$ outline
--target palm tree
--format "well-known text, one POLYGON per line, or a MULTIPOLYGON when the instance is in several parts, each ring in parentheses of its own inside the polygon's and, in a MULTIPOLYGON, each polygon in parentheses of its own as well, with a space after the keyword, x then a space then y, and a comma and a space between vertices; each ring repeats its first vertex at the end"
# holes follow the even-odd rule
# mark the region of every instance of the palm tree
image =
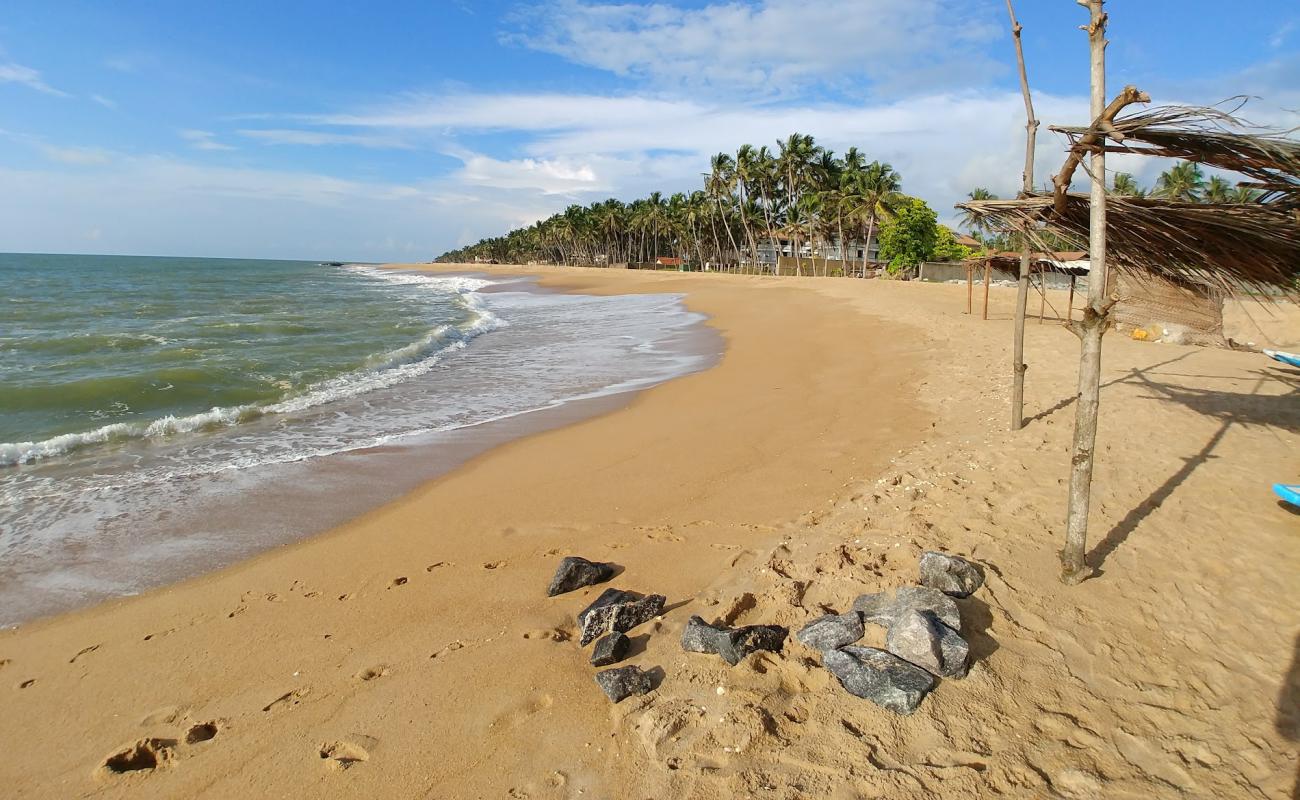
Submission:
MULTIPOLYGON (((983 241, 988 232, 988 224, 984 217, 970 210, 966 210, 962 216, 962 224, 977 238, 983 241)), ((968 198, 973 201, 998 200, 998 196, 992 193, 987 188, 977 187, 968 194, 968 198)))
POLYGON ((1159 176, 1153 195, 1164 199, 1187 202, 1197 202, 1201 200, 1201 194, 1205 187, 1206 181, 1199 165, 1191 162, 1179 162, 1159 176))
MULTIPOLYGON (((819 156, 819 150, 812 136, 793 132, 784 142, 778 141, 779 154, 778 161, 780 172, 784 181, 788 207, 792 210, 798 205, 801 194, 805 190, 813 163, 819 156)), ((802 275, 801 253, 799 245, 796 240, 793 245, 796 264, 796 274, 802 275)))
POLYGON ((1132 174, 1124 172, 1120 172, 1115 174, 1111 193, 1117 196, 1139 198, 1146 197, 1147 191, 1139 185, 1132 174))
POLYGON ((863 169, 859 185, 855 187, 857 198, 854 208, 854 216, 866 223, 867 228, 863 259, 863 274, 865 275, 877 224, 883 218, 892 217, 892 208, 901 196, 901 178, 891 165, 874 160, 863 169))
POLYGON ((1229 202, 1236 203, 1252 203, 1257 202, 1261 194, 1258 190, 1244 186, 1239 185, 1232 190, 1229 198, 1229 202))
POLYGON ((1234 187, 1230 182, 1218 175, 1211 177, 1205 187, 1202 201, 1208 203, 1230 203, 1234 187))
MULTIPOLYGON (((717 214, 721 220, 725 229, 733 251, 739 253, 723 206, 723 198, 726 198, 727 210, 731 207, 734 198, 732 192, 737 182, 735 161, 728 153, 718 153, 711 158, 711 172, 706 175, 705 190, 714 201, 717 214)), ((724 265, 726 260, 720 259, 724 265)))

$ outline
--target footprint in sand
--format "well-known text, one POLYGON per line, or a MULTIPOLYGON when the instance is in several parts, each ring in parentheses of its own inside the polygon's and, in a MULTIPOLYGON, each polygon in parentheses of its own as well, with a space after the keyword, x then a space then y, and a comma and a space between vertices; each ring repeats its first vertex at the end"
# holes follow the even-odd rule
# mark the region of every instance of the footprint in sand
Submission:
POLYGON ((354 678, 361 682, 369 682, 385 676, 389 674, 389 668, 385 665, 377 665, 362 670, 355 674, 354 678))
POLYGON ((311 690, 307 687, 303 687, 289 691, 267 704, 262 710, 264 712, 270 712, 274 710, 279 710, 292 707, 298 705, 301 701, 311 690))
POLYGON ((459 641, 453 641, 431 655, 429 658, 435 660, 444 657, 450 653, 464 648, 464 644, 459 641))
POLYGON ((99 644, 89 646, 82 649, 70 659, 68 663, 74 663, 83 656, 98 650, 102 646, 99 644))
POLYGON ((523 638, 529 640, 547 640, 557 642, 563 642, 571 639, 571 634, 563 629, 555 628, 547 629, 543 628, 528 630, 522 634, 523 638))
POLYGON ((319 748, 319 757, 326 762, 327 766, 336 770, 346 770, 369 759, 369 753, 366 748, 355 742, 344 740, 321 744, 319 748))
POLYGON ((425 567, 425 572, 432 572, 437 569, 442 567, 455 566, 450 562, 440 561, 429 565, 425 567))
POLYGON ((107 757, 100 767, 101 774, 113 776, 145 771, 152 771, 170 765, 174 759, 177 740, 162 738, 146 738, 138 741, 107 757))
POLYGON ((482 568, 486 570, 494 570, 508 565, 508 561, 494 561, 490 562, 486 562, 482 564, 482 568))
POLYGON ((0 659, 0 669, 5 667, 12 663, 12 659, 0 659))
POLYGON ((188 729, 185 736, 185 743, 188 745, 193 745, 209 741, 216 737, 220 729, 217 721, 210 721, 208 722, 195 724, 188 729))
POLYGON ((401 576, 392 580, 389 588, 394 588, 406 585, 410 581, 406 576, 401 576))
POLYGON ((23 681, 17 685, 19 689, 25 689, 30 687, 36 683, 36 679, 33 678, 23 681))

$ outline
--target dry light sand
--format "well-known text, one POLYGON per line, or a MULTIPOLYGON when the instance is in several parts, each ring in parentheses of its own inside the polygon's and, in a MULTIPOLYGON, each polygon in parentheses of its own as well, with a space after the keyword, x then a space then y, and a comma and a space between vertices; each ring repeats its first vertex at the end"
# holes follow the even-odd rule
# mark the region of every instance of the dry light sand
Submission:
MULTIPOLYGON (((1027 428, 1007 431, 1011 290, 994 288, 992 320, 963 315, 965 287, 828 279, 787 279, 546 269, 545 284, 586 292, 682 292, 729 344, 719 367, 646 391, 612 413, 502 446, 403 499, 331 532, 195 581, 0 633, 0 794, 5 797, 416 798, 1289 798, 1297 780, 1300 589, 1300 517, 1272 500, 1268 483, 1300 478, 1300 374, 1255 354, 1108 339, 1090 547, 1099 576, 1071 589, 1057 583, 1078 345, 1058 324, 1028 325, 1027 428), (791 639, 782 655, 757 653, 731 669, 716 657, 682 653, 677 639, 688 616, 798 626, 828 609, 845 610, 856 595, 916 581, 916 558, 926 548, 963 554, 985 564, 987 586, 960 606, 975 662, 966 680, 943 680, 912 717, 899 717, 843 692, 810 651, 791 639), (623 565, 611 586, 668 595, 664 617, 635 630, 632 663, 664 671, 653 693, 610 706, 574 638, 574 616, 603 586, 548 599, 543 591, 559 557, 572 553, 623 565), (107 768, 147 764, 159 752, 158 767, 119 773, 107 768)), ((1300 343, 1300 313, 1233 309, 1230 334, 1266 346, 1300 343)))

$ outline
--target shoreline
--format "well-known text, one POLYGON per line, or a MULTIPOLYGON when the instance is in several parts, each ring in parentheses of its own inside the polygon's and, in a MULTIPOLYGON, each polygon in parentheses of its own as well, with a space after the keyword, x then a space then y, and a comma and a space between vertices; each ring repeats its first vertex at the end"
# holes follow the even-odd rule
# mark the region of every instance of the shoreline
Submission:
MULTIPOLYGON (((20 792, 65 779, 112 793, 149 787, 164 794, 195 788, 198 750, 186 769, 107 777, 95 769, 114 747, 187 723, 215 720, 223 731, 204 752, 222 750, 245 766, 224 776, 209 773, 201 784, 213 792, 266 770, 263 781, 327 780, 310 739, 359 733, 378 740, 359 719, 340 727, 337 710, 364 687, 383 695, 384 716, 394 712, 395 692, 431 691, 449 701, 464 683, 481 682, 499 660, 522 666, 485 706, 448 710, 439 730, 440 751, 405 738, 400 750, 444 774, 428 786, 442 785, 476 760, 471 752, 448 756, 449 743, 465 735, 496 737, 496 747, 509 749, 514 735, 484 721, 576 706, 598 723, 604 698, 593 697, 584 655, 565 640, 580 593, 547 602, 542 589, 560 555, 572 552, 624 563, 620 585, 669 594, 671 605, 687 602, 740 555, 775 539, 779 522, 802 513, 809 498, 830 495, 847 480, 876 472, 923 421, 906 410, 906 387, 917 369, 900 356, 909 346, 874 340, 879 324, 801 286, 755 279, 717 283, 714 275, 595 275, 576 270, 542 275, 541 285, 593 293, 685 292, 687 307, 707 314, 730 344, 717 367, 640 392, 618 411, 511 442, 342 527, 189 581, 0 633, 4 679, 28 685, 6 698, 16 712, 38 713, 75 745, 51 761, 38 755, 41 737, 3 743, 14 755, 3 773, 20 792), (256 741, 297 740, 304 754, 272 764, 255 756, 256 741), (822 345, 849 338, 862 341, 862 362, 845 363, 822 345), (296 697, 286 714, 263 710, 280 695, 296 697), (828 388, 844 380, 864 390, 862 400, 828 388), (664 549, 675 551, 671 564, 661 563, 664 549), (356 678, 370 669, 383 680, 356 678)), ((558 736, 548 747, 583 749, 602 724, 558 736)), ((399 780, 390 767, 368 770, 378 780, 399 780)), ((603 759, 598 750, 585 760, 591 770, 603 759)), ((524 268, 492 270, 496 274, 529 274, 524 268)))
MULTIPOLYGON (((684 361, 676 375, 665 378, 650 372, 625 382, 452 428, 402 435, 380 444, 364 444, 317 457, 255 465, 238 473, 202 474, 204 497, 166 506, 156 521, 147 515, 124 526, 111 519, 102 522, 82 548, 40 572, 0 571, 0 602, 7 610, 0 618, 0 631, 127 597, 133 597, 240 564, 263 553, 326 533, 419 489, 482 454, 511 441, 561 427, 624 407, 637 392, 716 364, 722 343, 704 319, 673 330, 660 342, 684 361), (79 580, 89 587, 79 592, 35 594, 22 605, 25 588, 48 582, 74 584, 79 580), (240 499, 236 505, 228 501, 234 492, 240 499), (157 559, 145 559, 147 553, 158 553, 157 559)), ((521 275, 483 288, 489 293, 580 294, 539 286, 535 275, 521 275)), ((445 274, 451 277, 487 275, 459 269, 445 274)), ((142 485, 137 491, 166 490, 165 486, 142 485)), ((499 349, 495 343, 479 343, 478 348, 499 349)))

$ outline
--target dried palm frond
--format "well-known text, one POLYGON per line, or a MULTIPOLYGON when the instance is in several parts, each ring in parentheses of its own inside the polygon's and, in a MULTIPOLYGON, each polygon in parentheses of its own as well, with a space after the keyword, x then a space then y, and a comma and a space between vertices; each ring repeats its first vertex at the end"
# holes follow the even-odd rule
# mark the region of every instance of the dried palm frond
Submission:
MULTIPOLYGON (((1146 274, 1218 287, 1228 292, 1279 291, 1296 298, 1300 272, 1300 214, 1267 204, 1224 204, 1190 203, 1145 198, 1111 197, 1107 200, 1107 265, 1140 277, 1146 274)), ((994 229, 1010 232, 1027 230, 1032 241, 1046 249, 1041 232, 1046 230, 1072 241, 1086 240, 1089 232, 1089 197, 1079 194, 1067 194, 1063 213, 1054 213, 1053 195, 1034 195, 1018 200, 969 201, 958 205, 994 229)))
MULTIPOLYGON (((1255 180, 1241 185, 1264 190, 1263 202, 1279 202, 1293 208, 1300 200, 1300 142, 1293 137, 1297 130, 1273 131, 1253 126, 1218 108, 1165 106, 1117 117, 1105 126, 1106 151, 1184 159, 1243 174, 1255 180)), ((1053 126, 1051 130, 1065 134, 1075 148, 1094 130, 1087 127, 1053 126)))

